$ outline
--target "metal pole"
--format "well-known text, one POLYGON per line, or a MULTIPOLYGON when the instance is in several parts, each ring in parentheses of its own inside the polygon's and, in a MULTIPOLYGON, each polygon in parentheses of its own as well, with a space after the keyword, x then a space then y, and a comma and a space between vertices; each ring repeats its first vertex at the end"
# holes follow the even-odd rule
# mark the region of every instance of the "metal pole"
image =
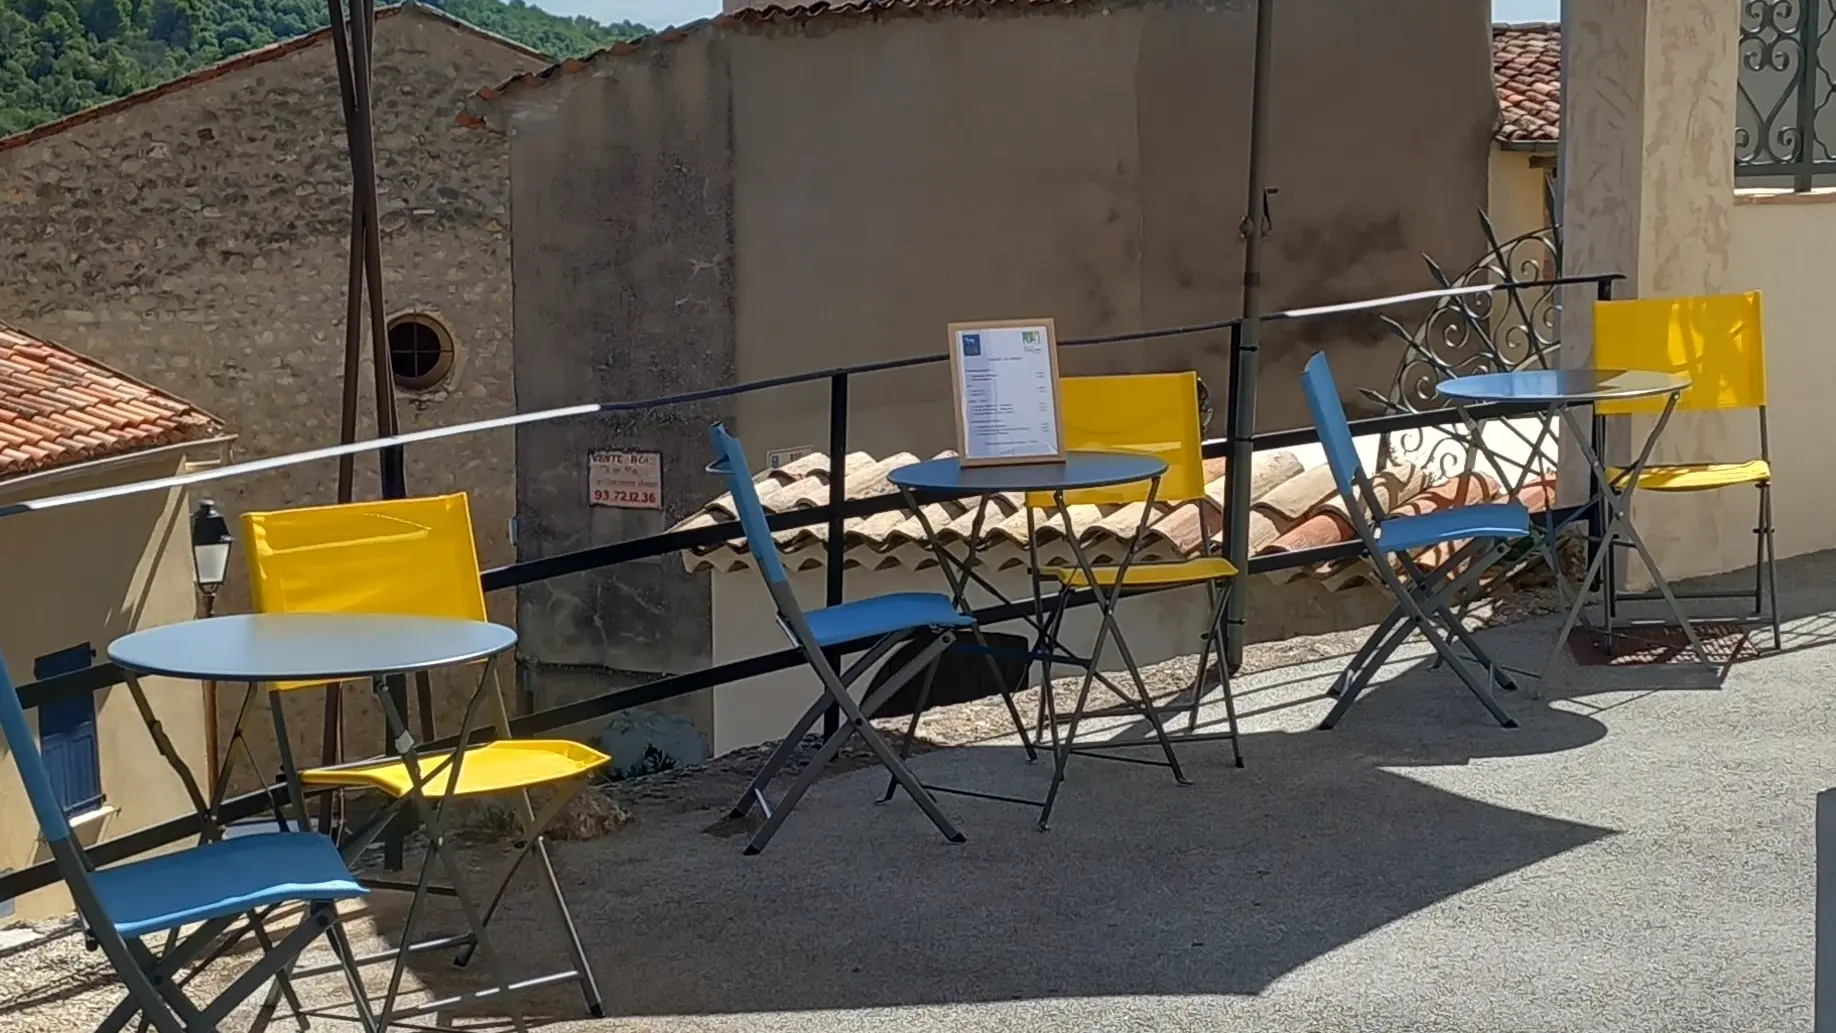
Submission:
POLYGON ((1818 793, 1815 815, 1815 857, 1816 879, 1815 900, 1814 1033, 1836 1033, 1836 788, 1818 793))
MULTIPOLYGON (((1613 626, 1615 603, 1613 595, 1617 585, 1616 557, 1603 539, 1606 523, 1604 486, 1589 468, 1588 498, 1595 500, 1588 510, 1588 561, 1591 568, 1597 549, 1609 548, 1599 574, 1606 624, 1609 629, 1613 626)), ((1590 423, 1593 450, 1597 456, 1607 457, 1609 426, 1608 419, 1595 413, 1590 423)), ((1611 301, 1613 297, 1613 280, 1603 279, 1597 284, 1596 297, 1598 301, 1611 301)), ((1583 594, 1594 589, 1594 584, 1580 585, 1583 594)), ((1560 472, 1558 455, 1558 480, 1560 472)), ((1561 572, 1553 572, 1558 578, 1561 572)))
MULTIPOLYGON (((339 444, 355 443, 356 439, 362 332, 365 210, 360 192, 356 190, 354 168, 347 289, 345 355, 339 444)), ((355 137, 358 125, 348 23, 342 0, 326 0, 349 153, 357 152, 355 137)), ((321 761, 325 767, 342 761, 342 689, 327 689, 323 709, 321 761)), ((348 503, 354 499, 354 456, 340 457, 337 502, 348 503)), ((340 794, 326 794, 321 800, 318 821, 320 834, 331 834, 339 812, 340 794)))
MULTIPOLYGON (((370 325, 376 428, 379 437, 393 437, 398 431, 382 293, 382 262, 372 108, 371 72, 374 47, 375 0, 350 0, 348 63, 350 78, 347 131, 353 175, 353 207, 362 217, 353 221, 354 230, 361 228, 361 236, 353 236, 352 251, 362 253, 365 294, 370 325)), ((380 490, 385 500, 406 497, 404 455, 400 446, 386 449, 379 456, 380 490)), ((385 838, 385 866, 391 870, 401 870, 407 820, 394 821, 385 838)), ((386 679, 390 698, 400 714, 408 713, 407 680, 397 674, 386 679)), ((385 727, 383 734, 385 752, 394 753, 395 747, 385 727)), ((423 708, 430 702, 430 692, 421 692, 423 708)), ((344 389, 348 398, 355 390, 348 382, 344 389)), ((347 350, 346 373, 353 371, 347 350)), ((347 347, 352 333, 347 327, 347 347)))
MULTIPOLYGON (((846 468, 849 397, 849 376, 843 373, 831 377, 829 456, 830 468, 828 502, 830 512, 827 529, 826 576, 826 604, 831 606, 844 602, 844 537, 842 507, 846 499, 846 468)), ((825 713, 823 723, 825 740, 834 734, 839 727, 839 709, 832 705, 825 713)), ((839 671, 840 655, 830 652, 829 663, 839 671)))
POLYGON ((1233 672, 1242 664, 1244 614, 1248 584, 1248 525, 1255 422, 1256 366, 1260 336, 1262 251, 1261 240, 1267 230, 1263 217, 1267 188, 1266 134, 1268 125, 1274 0, 1257 0, 1255 46, 1253 59, 1247 195, 1244 222, 1244 267, 1240 325, 1233 328, 1231 363, 1230 436, 1231 450, 1227 467, 1229 560, 1240 571, 1227 605, 1226 663, 1233 672))
POLYGON ((1819 3, 1799 4, 1798 45, 1798 64, 1796 136, 1793 158, 1795 192, 1810 192, 1814 186, 1814 166, 1818 141, 1819 87, 1825 67, 1820 53, 1823 30, 1818 23, 1819 3))

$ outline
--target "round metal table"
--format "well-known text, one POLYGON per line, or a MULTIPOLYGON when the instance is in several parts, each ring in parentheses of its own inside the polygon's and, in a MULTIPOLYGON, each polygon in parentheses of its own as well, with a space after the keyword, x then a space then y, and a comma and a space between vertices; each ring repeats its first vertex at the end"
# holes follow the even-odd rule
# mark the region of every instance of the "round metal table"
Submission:
POLYGON ((944 457, 901 467, 887 474, 889 482, 905 491, 933 491, 957 493, 989 493, 1067 491, 1106 487, 1149 480, 1164 475, 1168 463, 1155 457, 1136 453, 1069 451, 1064 462, 1045 462, 964 467, 958 458, 944 457))
POLYGON ((1677 374, 1653 371, 1625 370, 1561 369, 1511 371, 1452 378, 1437 385, 1437 393, 1457 403, 1466 404, 1512 402, 1571 405, 1677 394, 1691 386, 1690 378, 1677 374))
MULTIPOLYGON (((242 682, 249 686, 229 741, 232 746, 248 715, 259 684, 294 682, 325 683, 382 677, 461 665, 494 657, 516 645, 516 631, 499 625, 460 619, 372 614, 277 613, 222 616, 144 629, 115 640, 108 648, 108 658, 123 669, 128 689, 162 756, 179 776, 206 826, 218 835, 215 819, 228 786, 231 746, 221 759, 222 771, 207 799, 183 758, 171 744, 139 681, 144 674, 211 682, 242 682)), ((303 822, 306 811, 278 700, 272 697, 278 749, 293 802, 303 822)), ((403 731, 397 738, 398 746, 412 742, 403 731)))
POLYGON ((357 679, 462 665, 500 654, 517 644, 517 632, 501 625, 461 619, 388 615, 279 613, 222 616, 151 628, 125 635, 108 646, 108 657, 126 671, 207 681, 264 682, 357 679))
MULTIPOLYGON (((929 546, 952 589, 954 605, 964 609, 971 581, 1004 603, 1009 602, 993 584, 974 570, 990 496, 1013 493, 1049 493, 1062 520, 1065 541, 1100 612, 1099 628, 1088 657, 1078 657, 1057 640, 1056 623, 1048 620, 1039 586, 1040 564, 1030 508, 1026 548, 1031 572, 1033 613, 1030 621, 1038 638, 1028 653, 1028 665, 1043 661, 1042 676, 1049 677, 1050 663, 1065 662, 1084 668, 1083 683, 1069 732, 1053 742, 1054 772, 1043 802, 981 793, 971 794, 1040 807, 1039 828, 1046 829, 1063 781, 1078 722, 1093 682, 1102 681, 1124 704, 1145 716, 1177 782, 1189 785, 1153 707, 1153 701, 1131 656, 1114 611, 1123 594, 1128 570, 1154 514, 1153 500, 1169 464, 1153 455, 1125 452, 1069 451, 1064 460, 965 467, 957 457, 946 457, 897 468, 886 475, 921 523, 929 546), (1135 532, 1115 568, 1111 589, 1106 593, 1071 520, 1065 493, 1143 482, 1152 482, 1135 532), (980 495, 972 527, 965 539, 965 557, 953 557, 915 497, 915 492, 934 492, 953 496, 980 495), (1137 692, 1133 697, 1097 669, 1106 645, 1112 639, 1121 655, 1137 692)), ((1049 683, 1041 698, 1044 715, 1056 731, 1058 716, 1049 683)), ((974 632, 983 651, 989 652, 978 627, 974 632)), ((990 667, 997 681, 1002 677, 999 667, 990 667)), ((917 728, 915 714, 907 741, 917 728)))
MULTIPOLYGON (((1575 369, 1509 371, 1454 378, 1437 384, 1437 393, 1459 406, 1487 403, 1528 403, 1544 405, 1551 421, 1560 420, 1569 428, 1571 442, 1587 461, 1597 484, 1595 499, 1605 508, 1606 521, 1596 551, 1580 584, 1537 685, 1537 696, 1586 606, 1588 590, 1610 560, 1618 542, 1627 543, 1640 555, 1659 593, 1684 632, 1699 663, 1713 665, 1698 636, 1651 553, 1630 519, 1630 500, 1658 440, 1681 395, 1693 383, 1688 376, 1659 370, 1575 369), (1574 408, 1607 402, 1660 398, 1666 399, 1634 461, 1623 470, 1608 470, 1594 446, 1591 433, 1575 420, 1574 408)), ((1559 586, 1562 572, 1551 551, 1551 565, 1559 586)), ((1612 636, 1612 613, 1608 608, 1606 634, 1612 636)), ((1482 442, 1474 426, 1475 442, 1482 442)))

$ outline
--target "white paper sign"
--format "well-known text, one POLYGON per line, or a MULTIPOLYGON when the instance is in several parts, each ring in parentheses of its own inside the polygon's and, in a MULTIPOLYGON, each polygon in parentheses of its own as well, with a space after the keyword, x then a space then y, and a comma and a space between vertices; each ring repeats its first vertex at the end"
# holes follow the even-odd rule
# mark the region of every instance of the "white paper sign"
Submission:
POLYGON ((952 364, 956 374, 960 455, 965 463, 1063 459, 1063 449, 1059 415, 1055 333, 1050 319, 989 324, 956 324, 951 327, 952 364))
POLYGON ((621 508, 661 510, 661 471, 660 452, 596 451, 589 455, 589 499, 591 505, 621 508))

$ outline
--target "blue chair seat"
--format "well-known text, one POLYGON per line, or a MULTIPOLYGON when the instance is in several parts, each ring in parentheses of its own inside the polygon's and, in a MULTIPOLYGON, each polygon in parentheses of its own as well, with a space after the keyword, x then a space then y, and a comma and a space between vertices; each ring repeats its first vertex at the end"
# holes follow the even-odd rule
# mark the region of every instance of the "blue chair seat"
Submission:
POLYGON ((367 892, 355 879, 330 839, 316 833, 274 833, 242 837, 97 871, 92 878, 100 904, 124 937, 142 936, 284 902, 345 900, 362 896, 367 892))
POLYGON ((1515 501, 1455 507, 1425 514, 1384 520, 1376 530, 1376 543, 1386 552, 1403 552, 1448 542, 1472 539, 1505 539, 1525 537, 1530 534, 1530 514, 1522 504, 1515 501))
POLYGON ((908 592, 890 594, 841 604, 810 612, 805 616, 817 645, 828 646, 920 627, 941 628, 959 628, 973 626, 975 620, 958 612, 947 596, 937 593, 908 592))

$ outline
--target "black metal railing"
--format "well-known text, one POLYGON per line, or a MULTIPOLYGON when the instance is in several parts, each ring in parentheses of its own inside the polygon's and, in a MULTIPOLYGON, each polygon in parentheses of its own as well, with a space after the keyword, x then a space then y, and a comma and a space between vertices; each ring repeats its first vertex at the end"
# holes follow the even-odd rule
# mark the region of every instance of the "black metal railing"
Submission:
MULTIPOLYGON (((852 377, 949 361, 939 354, 813 372, 654 399, 557 410, 573 416, 664 407, 825 380, 831 385, 830 495, 826 504, 767 516, 772 531, 827 524, 827 604, 844 601, 844 521, 904 508, 904 498, 894 493, 849 500, 840 471, 848 450, 848 393, 852 377)), ((796 666, 803 659, 790 648, 654 681, 514 718, 510 728, 518 737, 549 733, 619 712, 796 666)), ((668 532, 514 563, 482 572, 483 589, 490 592, 737 540, 743 532, 731 522, 668 532)), ((1596 274, 1517 283, 1477 284, 1269 314, 1261 322, 1276 323, 1344 316, 1490 291, 1592 285, 1598 297, 1607 298, 1620 274, 1596 274)), ((101 843, 87 852, 96 864, 110 864, 202 833, 199 815, 188 814, 101 843)), ((26 709, 123 684, 123 672, 110 662, 23 685, 17 691, 26 709)), ((1360 556, 1363 544, 1356 541, 1259 557, 1233 556, 1233 562, 1252 575, 1360 556)), ((1306 427, 1250 434, 1246 440, 1213 439, 1204 444, 1207 459, 1316 443, 1317 429, 1306 427)), ((1063 340, 1060 347, 1084 347, 1137 342, 1220 331, 1231 334, 1233 350, 1240 344, 1241 320, 1231 319, 1148 331, 1063 340)), ((1459 415, 1446 410, 1390 414, 1352 422, 1355 435, 1377 435, 1456 423, 1459 415)), ((216 820, 226 823, 259 815, 284 798, 279 784, 225 801, 216 820)), ((55 865, 47 862, 0 877, 0 900, 10 899, 58 881, 55 865)), ((1531 415, 1543 411, 1540 405, 1498 404, 1467 408, 1468 417, 1479 420, 1531 415)), ((992 625, 1031 613, 1031 600, 978 609, 977 618, 992 625)), ((230 467, 143 483, 160 487, 233 477, 238 468, 230 467)), ((460 431, 515 425, 503 419, 404 436, 415 441, 460 431)), ((242 471, 275 469, 275 459, 239 465, 242 471)), ((921 504, 963 497, 932 493, 916 497, 921 504)), ((1089 605, 1093 595, 1074 592, 1069 606, 1089 605)), ((386 440, 365 443, 373 451, 400 446, 386 440)), ((303 454, 309 459, 329 458, 341 448, 303 454)), ((1581 506, 1557 513, 1563 522, 1581 514, 1581 506)), ((433 749, 453 746, 455 738, 427 744, 433 749)), ((1228 403, 1234 414, 1239 395, 1232 389, 1228 403)), ((484 740, 493 733, 485 728, 473 740, 484 740)), ((1240 635, 1240 620, 1230 631, 1240 635)))
POLYGON ((1836 176, 1836 155, 1832 155, 1830 140, 1836 137, 1821 131, 1821 122, 1832 95, 1831 67, 1836 67, 1836 47, 1826 52, 1832 28, 1836 28, 1836 0, 1739 0, 1741 13, 1736 123, 1736 180, 1744 185, 1785 187, 1804 192, 1836 176))

